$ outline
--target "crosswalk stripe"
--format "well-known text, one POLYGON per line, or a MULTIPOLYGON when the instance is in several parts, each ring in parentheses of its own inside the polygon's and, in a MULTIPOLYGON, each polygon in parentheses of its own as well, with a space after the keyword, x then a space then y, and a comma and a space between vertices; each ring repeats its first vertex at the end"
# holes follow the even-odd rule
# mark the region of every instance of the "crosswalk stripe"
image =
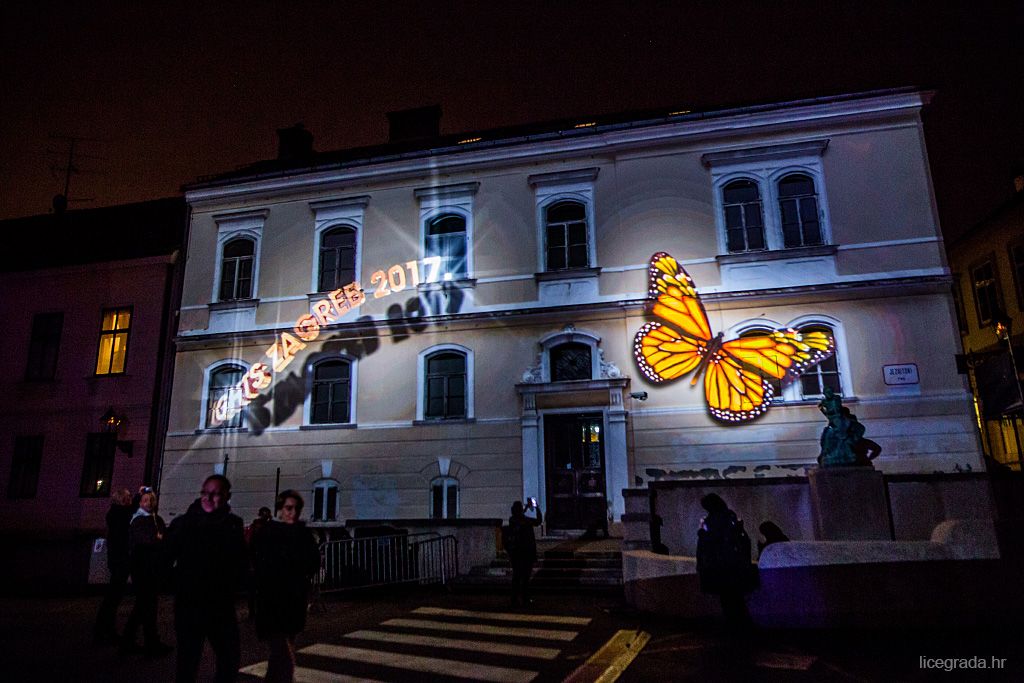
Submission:
MULTIPOLYGON (((354 677, 337 673, 302 667, 295 667, 294 683, 382 683, 373 679, 354 677)), ((265 678, 268 662, 264 661, 240 669, 239 673, 265 678)))
POLYGON ((459 639, 365 630, 345 634, 346 638, 398 643, 403 644, 428 646, 445 649, 463 650, 492 653, 516 657, 547 659, 555 659, 561 650, 556 649, 494 642, 459 639))
POLYGON ((369 663, 377 665, 466 678, 497 683, 530 683, 540 672, 463 662, 461 661, 386 652, 337 645, 315 644, 298 650, 302 654, 369 663))
POLYGON ((456 609, 448 609, 433 607, 421 607, 412 611, 417 614, 460 617, 468 617, 501 621, 523 621, 531 623, 542 623, 576 625, 586 625, 590 623, 591 618, 553 615, 494 612, 484 612, 456 609))
POLYGON ((576 637, 577 631, 526 628, 522 627, 505 627, 481 624, 454 623, 422 619, 399 619, 386 620, 380 625, 387 626, 396 626, 446 631, 453 631, 477 634, 571 641, 576 637))

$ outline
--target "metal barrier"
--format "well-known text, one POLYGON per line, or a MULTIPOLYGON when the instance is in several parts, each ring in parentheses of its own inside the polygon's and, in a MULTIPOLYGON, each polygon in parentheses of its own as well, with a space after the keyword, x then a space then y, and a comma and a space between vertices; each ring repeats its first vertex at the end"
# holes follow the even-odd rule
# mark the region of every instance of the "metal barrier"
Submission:
POLYGON ((323 566, 316 582, 318 592, 323 593, 399 583, 440 584, 445 585, 457 575, 458 559, 457 539, 453 535, 441 536, 435 532, 381 536, 325 542, 320 546, 323 566))

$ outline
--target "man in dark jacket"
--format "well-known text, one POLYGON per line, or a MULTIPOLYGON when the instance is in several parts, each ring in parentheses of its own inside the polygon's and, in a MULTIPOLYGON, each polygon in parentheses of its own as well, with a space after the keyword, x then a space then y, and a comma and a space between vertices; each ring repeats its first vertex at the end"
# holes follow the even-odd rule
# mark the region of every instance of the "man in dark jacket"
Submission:
POLYGON ((209 640, 216 656, 216 682, 235 680, 240 661, 240 642, 235 606, 236 592, 243 586, 248 564, 242 519, 230 512, 230 481, 222 475, 212 475, 204 481, 199 499, 191 505, 185 514, 173 520, 168 531, 168 548, 171 558, 176 564, 175 628, 177 639, 177 665, 176 680, 180 683, 195 682, 205 639, 209 640))
POLYGON ((106 515, 107 536, 106 541, 107 561, 110 577, 103 601, 98 612, 95 628, 95 639, 98 644, 116 644, 119 638, 116 627, 116 619, 117 611, 125 592, 130 570, 129 557, 129 526, 134 512, 131 502, 131 494, 129 490, 123 489, 114 494, 110 507, 106 515))
POLYGON ((533 528, 540 525, 543 520, 542 514, 534 499, 530 498, 527 504, 530 509, 536 509, 536 518, 526 517, 523 503, 517 500, 511 505, 511 516, 508 522, 510 547, 506 548, 509 555, 513 573, 512 582, 513 588, 511 602, 513 606, 520 604, 525 606, 530 604, 529 591, 529 582, 534 564, 537 558, 536 541, 533 528))
POLYGON ((719 495, 710 492, 701 499, 701 505, 709 514, 702 520, 698 535, 696 558, 697 572, 702 593, 719 594, 727 627, 732 632, 742 632, 750 627, 750 618, 744 597, 757 586, 756 565, 751 564, 751 544, 742 522, 719 495))

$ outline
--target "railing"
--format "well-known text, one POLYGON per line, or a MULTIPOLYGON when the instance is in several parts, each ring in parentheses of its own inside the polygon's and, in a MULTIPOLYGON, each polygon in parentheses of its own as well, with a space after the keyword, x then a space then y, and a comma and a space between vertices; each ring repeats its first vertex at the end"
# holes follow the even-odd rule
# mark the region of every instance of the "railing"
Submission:
POLYGON ((316 582, 318 591, 322 593, 402 583, 437 584, 445 585, 457 575, 458 553, 457 539, 453 535, 441 536, 435 532, 422 533, 380 536, 325 542, 320 546, 323 566, 316 582))

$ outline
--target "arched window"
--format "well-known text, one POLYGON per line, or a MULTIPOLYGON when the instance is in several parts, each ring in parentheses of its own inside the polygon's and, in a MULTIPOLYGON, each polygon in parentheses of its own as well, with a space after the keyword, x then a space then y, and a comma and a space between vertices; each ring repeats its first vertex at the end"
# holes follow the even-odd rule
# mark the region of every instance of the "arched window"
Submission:
POLYGON ((454 519, 458 517, 459 505, 459 481, 453 477, 443 476, 431 480, 430 517, 434 519, 454 519))
MULTIPOLYGON (((782 380, 766 375, 765 378, 773 388, 773 397, 772 402, 775 403, 784 400, 782 380)), ((742 337, 758 336, 770 334, 772 330, 759 328, 755 328, 745 330, 738 335, 742 337)))
POLYGON ((341 424, 350 422, 351 410, 351 362, 343 359, 329 359, 316 362, 312 368, 313 374, 310 407, 310 424, 341 424))
POLYGON ((327 230, 321 235, 318 286, 318 291, 323 292, 332 291, 350 283, 356 279, 356 231, 352 228, 345 226, 327 230))
POLYGON ((585 268, 589 266, 586 210, 583 204, 573 201, 562 201, 549 206, 545 213, 546 271, 555 271, 576 268, 585 268))
POLYGON ((229 405, 238 405, 241 399, 239 383, 246 371, 241 365, 227 364, 218 367, 210 373, 208 385, 206 416, 206 427, 212 429, 241 428, 244 424, 244 409, 236 413, 224 421, 217 420, 213 413, 217 404, 222 397, 227 396, 229 405))
POLYGON ((813 179, 805 174, 788 174, 778 181, 778 194, 781 226, 783 231, 784 247, 789 248, 823 244, 817 197, 813 179))
POLYGON ((427 257, 441 257, 440 271, 442 279, 449 280, 466 278, 468 274, 467 263, 467 242, 466 221, 462 216, 451 214, 445 214, 432 219, 427 226, 425 238, 425 253, 427 257))
POLYGON ((252 298, 252 289, 255 243, 252 239, 245 238, 235 238, 226 243, 223 248, 222 255, 220 293, 218 298, 222 301, 226 301, 252 298))
MULTIPOLYGON (((841 376, 837 358, 838 352, 804 371, 800 376, 800 386, 802 398, 816 398, 823 395, 825 387, 829 387, 838 395, 842 395, 842 389, 841 376)), ((835 333, 831 327, 821 324, 810 324, 799 327, 800 332, 820 331, 834 337, 835 333)))
POLYGON ((311 521, 327 522, 338 520, 338 504, 339 482, 333 479, 322 479, 314 482, 313 495, 313 508, 310 514, 311 521))
POLYGON ((549 351, 549 357, 551 376, 551 381, 588 380, 592 379, 592 351, 589 345, 577 342, 566 342, 553 347, 549 351))
POLYGON ((728 183, 723 189, 723 208, 727 239, 727 248, 730 253, 761 250, 766 249, 761 198, 757 183, 748 179, 740 179, 728 183))
POLYGON ((425 358, 424 379, 425 394, 424 399, 424 419, 467 418, 467 367, 465 354, 454 351, 445 350, 434 353, 425 358))

